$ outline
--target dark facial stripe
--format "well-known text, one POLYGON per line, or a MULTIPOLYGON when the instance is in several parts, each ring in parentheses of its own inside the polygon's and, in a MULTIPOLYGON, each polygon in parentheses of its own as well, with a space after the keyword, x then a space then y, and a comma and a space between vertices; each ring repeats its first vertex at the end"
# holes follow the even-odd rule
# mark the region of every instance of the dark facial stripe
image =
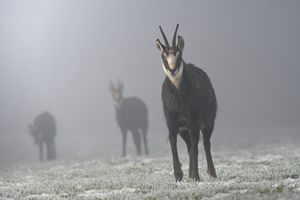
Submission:
MULTIPOLYGON (((164 67, 169 71, 173 72, 172 73, 176 71, 179 67, 182 61, 181 54, 178 55, 175 65, 174 69, 171 69, 167 60, 167 59, 164 54, 161 55, 164 67)), ((174 53, 173 54, 172 52, 173 56, 175 56, 174 53)))

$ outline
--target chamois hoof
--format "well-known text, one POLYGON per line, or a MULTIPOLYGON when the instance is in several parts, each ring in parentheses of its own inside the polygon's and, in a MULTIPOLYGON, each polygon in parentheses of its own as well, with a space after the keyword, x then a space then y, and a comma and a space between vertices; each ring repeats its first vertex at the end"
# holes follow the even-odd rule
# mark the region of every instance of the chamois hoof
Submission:
POLYGON ((199 182, 200 180, 199 174, 197 173, 198 174, 191 175, 191 177, 190 178, 195 181, 199 182))
POLYGON ((180 182, 182 180, 183 176, 183 172, 181 169, 177 171, 174 171, 175 178, 176 182, 180 182))
POLYGON ((218 178, 217 177, 215 170, 209 170, 208 168, 207 172, 209 175, 210 176, 214 178, 218 178))

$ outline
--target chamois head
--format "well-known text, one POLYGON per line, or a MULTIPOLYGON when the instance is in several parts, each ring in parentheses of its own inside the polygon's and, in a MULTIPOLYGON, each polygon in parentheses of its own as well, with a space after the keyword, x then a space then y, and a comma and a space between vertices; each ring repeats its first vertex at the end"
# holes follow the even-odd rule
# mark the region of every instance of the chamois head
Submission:
POLYGON ((165 45, 161 43, 159 39, 156 39, 156 44, 157 48, 161 51, 161 56, 163 64, 163 67, 166 74, 172 82, 176 85, 178 83, 178 79, 181 79, 182 70, 182 57, 184 45, 184 41, 183 37, 179 36, 178 37, 178 41, 176 45, 176 40, 177 32, 179 24, 177 24, 173 37, 172 44, 172 46, 170 46, 166 37, 161 27, 162 26, 159 26, 161 34, 162 34, 165 44, 165 45))
POLYGON ((114 103, 119 103, 123 98, 123 83, 118 80, 117 85, 117 86, 116 88, 114 84, 111 80, 110 84, 110 88, 113 100, 116 102, 114 103))
POLYGON ((34 144, 38 144, 40 140, 40 135, 38 131, 36 126, 34 125, 29 124, 28 127, 28 131, 29 133, 32 137, 34 141, 34 144))

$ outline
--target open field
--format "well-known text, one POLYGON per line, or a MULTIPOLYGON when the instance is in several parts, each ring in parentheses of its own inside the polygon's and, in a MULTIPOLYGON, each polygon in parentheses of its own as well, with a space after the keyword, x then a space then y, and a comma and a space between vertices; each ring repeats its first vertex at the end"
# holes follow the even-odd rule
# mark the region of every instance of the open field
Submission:
POLYGON ((218 150, 213 152, 218 179, 209 178, 206 172, 206 162, 201 149, 199 159, 201 182, 195 182, 187 178, 188 168, 188 159, 186 154, 181 151, 181 160, 183 164, 184 178, 179 184, 174 181, 170 151, 164 155, 159 154, 146 157, 108 158, 103 158, 63 160, 52 162, 6 166, 1 166, 0 173, 0 200, 15 199, 118 199, 300 199, 300 148, 294 147, 274 147, 252 148, 248 147, 232 150, 218 150))

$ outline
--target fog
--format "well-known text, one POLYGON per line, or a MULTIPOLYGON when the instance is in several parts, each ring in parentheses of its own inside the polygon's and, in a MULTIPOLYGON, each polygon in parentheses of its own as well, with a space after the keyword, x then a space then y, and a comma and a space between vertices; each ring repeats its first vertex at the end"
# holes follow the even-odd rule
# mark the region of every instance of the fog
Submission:
MULTIPOLYGON (((50 111, 56 118, 58 131, 56 140, 59 159, 91 156, 114 155, 119 156, 121 152, 121 134, 116 123, 114 106, 109 89, 110 80, 122 80, 124 84, 124 97, 137 96, 146 102, 149 112, 149 150, 153 152, 169 148, 167 140, 167 130, 163 114, 161 99, 161 86, 165 76, 162 67, 160 56, 154 42, 161 37, 158 27, 161 24, 169 39, 173 33, 176 23, 180 24, 178 32, 185 39, 184 60, 204 69, 208 74, 215 89, 218 101, 218 114, 212 140, 213 148, 230 140, 234 143, 239 143, 239 139, 249 136, 263 138, 269 137, 272 141, 273 134, 282 135, 286 138, 293 138, 299 135, 300 113, 300 2, 291 0, 241 1, 236 0, 220 1, 140 1, 136 0, 124 1, 70 1, 30 1, 0 0, 0 162, 37 161, 37 149, 27 131, 28 124, 32 122, 35 116, 45 110, 50 111)), ((128 137, 129 153, 135 155, 131 137, 128 137)))

